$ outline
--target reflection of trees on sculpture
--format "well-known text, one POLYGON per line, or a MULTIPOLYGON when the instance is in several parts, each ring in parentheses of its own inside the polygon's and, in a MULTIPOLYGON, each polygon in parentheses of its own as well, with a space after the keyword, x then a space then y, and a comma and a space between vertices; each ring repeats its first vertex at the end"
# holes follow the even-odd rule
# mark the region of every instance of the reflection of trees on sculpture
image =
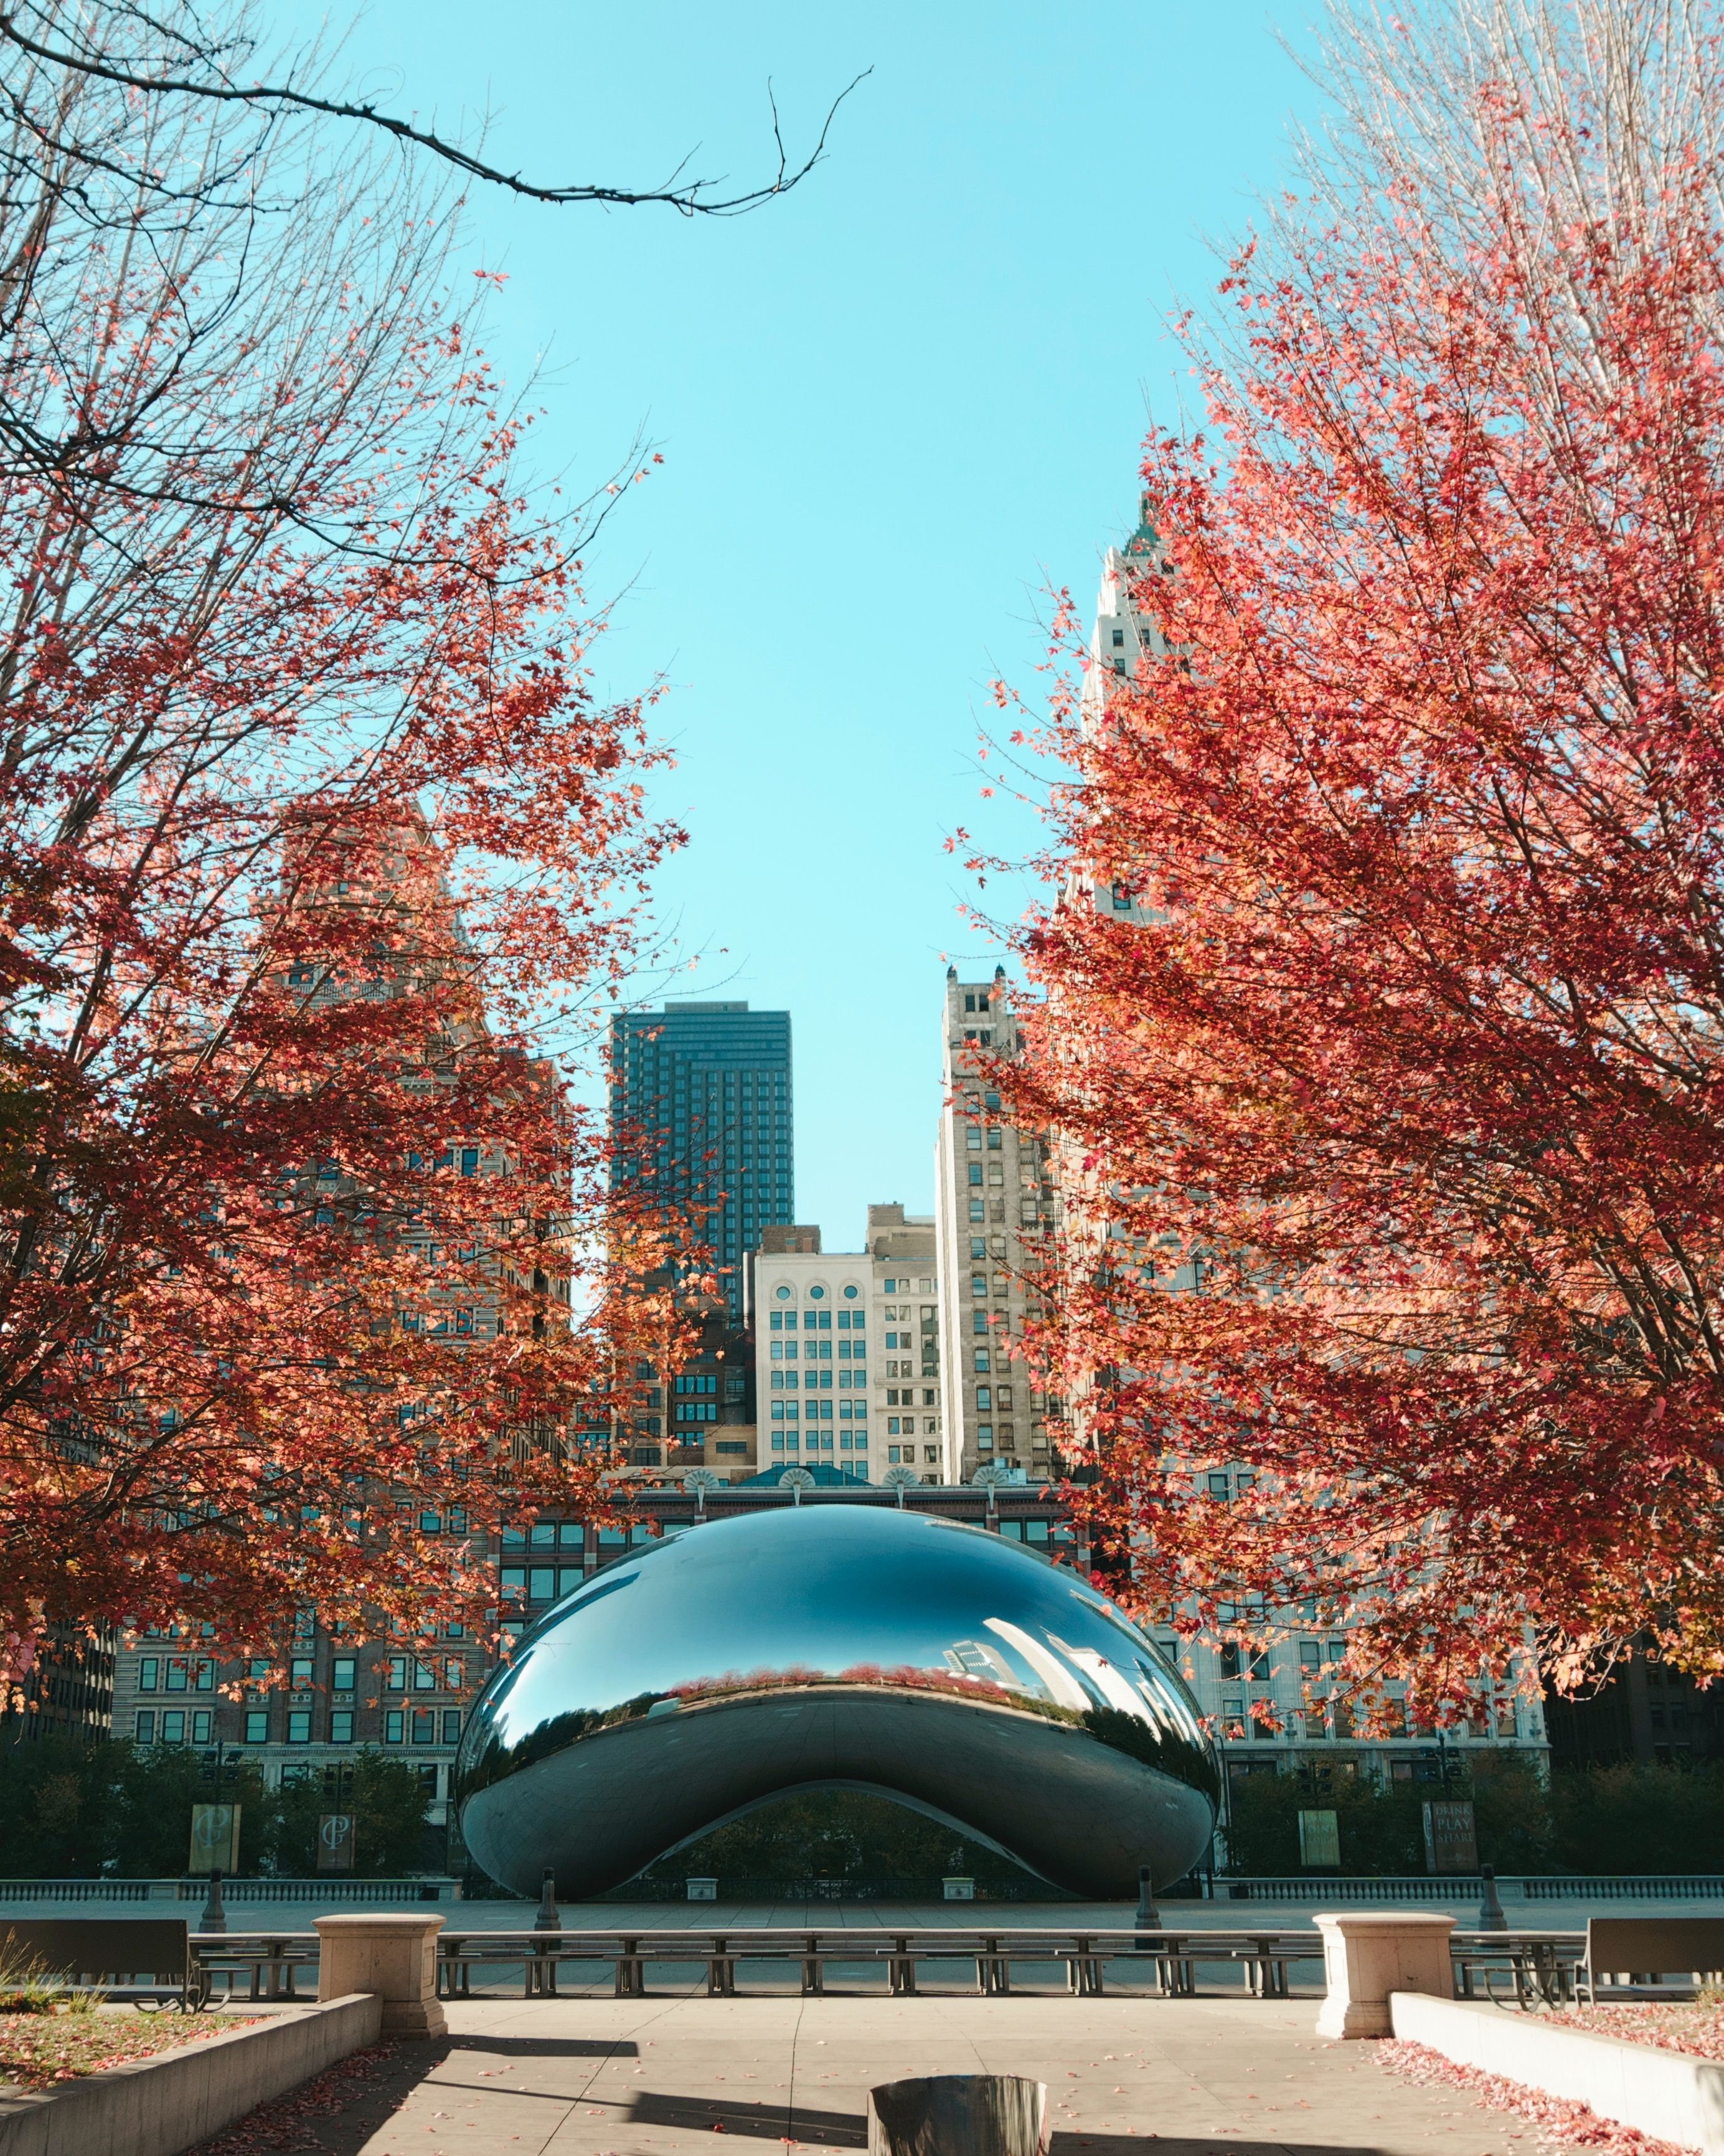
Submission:
POLYGON ((1098 1739, 1181 1781, 1202 1790, 1213 1800, 1219 1800, 1219 1772, 1210 1751, 1170 1732, 1157 1729, 1137 1717, 1114 1707, 1090 1708, 1079 1717, 1083 1727, 1098 1739))

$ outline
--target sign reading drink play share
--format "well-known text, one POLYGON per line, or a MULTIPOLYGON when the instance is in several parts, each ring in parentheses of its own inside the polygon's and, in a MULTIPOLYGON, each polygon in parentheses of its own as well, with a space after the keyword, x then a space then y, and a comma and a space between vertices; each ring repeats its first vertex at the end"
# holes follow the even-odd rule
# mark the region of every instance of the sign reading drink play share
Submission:
POLYGON ((1301 1810, 1298 1817, 1301 1867, 1339 1870, 1341 1862, 1337 1813, 1331 1809, 1301 1810))
POLYGON ((1474 1805, 1470 1801, 1435 1800, 1424 1802, 1423 1809, 1427 1872, 1436 1874, 1473 1874, 1478 1871, 1478 1858, 1474 1805))

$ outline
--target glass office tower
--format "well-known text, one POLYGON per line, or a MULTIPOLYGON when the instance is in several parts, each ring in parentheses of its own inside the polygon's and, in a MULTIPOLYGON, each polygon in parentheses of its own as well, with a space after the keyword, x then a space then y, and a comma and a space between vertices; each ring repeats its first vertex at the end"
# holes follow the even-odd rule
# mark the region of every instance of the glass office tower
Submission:
POLYGON ((637 1183, 662 1201, 704 1216, 704 1236, 712 1249, 733 1317, 740 1321, 743 1302, 745 1258, 759 1247, 764 1226, 794 1221, 790 1017, 788 1012, 751 1012, 746 1002, 669 1002, 659 1013, 619 1014, 613 1020, 610 1111, 613 1146, 613 1182, 637 1183))

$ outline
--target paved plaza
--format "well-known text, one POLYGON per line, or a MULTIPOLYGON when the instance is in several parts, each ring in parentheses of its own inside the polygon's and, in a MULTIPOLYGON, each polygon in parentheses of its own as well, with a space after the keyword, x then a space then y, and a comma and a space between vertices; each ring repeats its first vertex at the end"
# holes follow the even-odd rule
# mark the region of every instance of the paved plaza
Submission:
POLYGON ((1398 2156, 1500 2156, 1533 2146, 1530 2130, 1461 2094, 1409 2086, 1378 2065, 1371 2043, 1325 2044, 1313 2035, 1314 2003, 1206 1999, 766 1997, 712 1999, 691 1988, 639 1999, 475 2000, 450 2006, 446 2042, 400 2046, 380 2082, 338 2114, 308 2123, 293 2145, 343 2156, 711 2156, 715 2137, 811 2153, 865 2148, 868 2088, 907 2076, 986 2072, 1035 2076, 1049 2088, 1054 2156, 1120 2156, 1153 2141, 1159 2156, 1375 2151, 1398 2156))

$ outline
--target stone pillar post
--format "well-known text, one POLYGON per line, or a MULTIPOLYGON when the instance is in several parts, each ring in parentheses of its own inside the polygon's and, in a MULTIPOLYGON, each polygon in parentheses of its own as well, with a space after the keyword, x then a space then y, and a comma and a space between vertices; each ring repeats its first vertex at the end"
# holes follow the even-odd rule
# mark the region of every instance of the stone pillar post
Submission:
POLYGON ((1411 1912, 1320 1913, 1313 1918, 1323 1938, 1326 1994, 1316 2023, 1318 2035, 1333 2040, 1391 2035, 1389 1994, 1403 1990, 1452 1999, 1454 1989, 1449 1939, 1455 1921, 1449 1915, 1411 1912))
POLYGON ((362 1992, 380 1994, 382 2003, 382 2034, 386 2037, 441 2037, 446 2031, 446 2019, 436 1994, 436 1936, 444 1922, 441 1914, 355 1913, 326 1916, 313 1920, 320 1938, 319 1998, 323 2001, 362 1992))

